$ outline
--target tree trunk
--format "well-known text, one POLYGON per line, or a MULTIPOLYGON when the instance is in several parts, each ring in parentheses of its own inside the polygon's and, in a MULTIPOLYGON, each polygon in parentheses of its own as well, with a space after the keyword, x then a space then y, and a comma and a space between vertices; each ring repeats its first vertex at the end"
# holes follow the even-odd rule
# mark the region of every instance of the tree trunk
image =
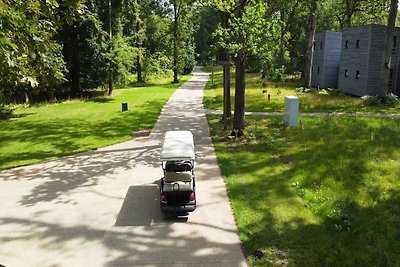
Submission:
POLYGON ((393 45, 393 37, 395 26, 397 11, 398 0, 391 0, 391 2, 388 20, 386 38, 384 55, 383 60, 383 64, 381 74, 381 80, 379 94, 379 98, 385 99, 387 95, 388 89, 388 85, 390 69, 390 63, 393 45))
POLYGON ((280 70, 281 69, 284 63, 284 41, 285 27, 284 22, 285 24, 285 15, 284 10, 281 10, 280 13, 280 18, 281 28, 280 37, 279 52, 277 60, 277 66, 280 70))
POLYGON ((231 117, 231 113, 230 86, 230 64, 229 60, 224 62, 223 71, 223 80, 224 86, 223 90, 224 104, 223 114, 224 128, 226 131, 227 127, 227 119, 231 117))
POLYGON ((236 67, 235 78, 235 103, 234 112, 233 129, 231 135, 238 137, 242 136, 245 128, 245 54, 243 50, 240 50, 235 60, 236 67))
MULTIPOLYGON (((226 48, 223 48, 222 54, 223 66, 223 100, 224 104, 223 109, 223 114, 224 130, 228 129, 227 128, 227 119, 232 116, 231 115, 231 110, 230 89, 230 63, 228 54, 226 48)), ((225 30, 229 27, 229 13, 227 12, 223 12, 222 17, 222 25, 225 30)))
POLYGON ((71 58, 70 79, 71 79, 70 84, 70 97, 77 97, 79 94, 81 90, 80 85, 80 54, 78 38, 76 29, 72 25, 71 27, 71 41, 70 43, 71 47, 70 54, 71 58))
POLYGON ((311 71, 313 58, 314 50, 314 41, 316 26, 316 20, 317 4, 317 0, 312 0, 310 8, 309 18, 308 33, 308 39, 307 54, 305 71, 304 76, 304 87, 308 87, 307 88, 311 87, 311 71))
POLYGON ((346 7, 345 14, 345 26, 344 24, 345 29, 351 28, 352 24, 352 19, 353 9, 355 4, 353 2, 353 6, 351 6, 351 0, 346 0, 345 3, 346 7))
MULTIPOLYGON (((108 3, 108 17, 109 15, 108 22, 109 38, 110 44, 110 48, 111 50, 113 46, 112 43, 112 0, 109 0, 108 3)), ((112 64, 112 60, 110 59, 108 70, 108 95, 112 95, 113 89, 113 77, 112 64)))
POLYGON ((138 83, 142 83, 144 82, 142 72, 142 58, 141 43, 140 32, 141 28, 140 13, 140 0, 137 0, 137 4, 138 8, 136 16, 136 39, 137 57, 136 61, 137 65, 137 81, 138 83))
POLYGON ((178 25, 179 14, 178 13, 178 8, 175 2, 174 5, 174 13, 173 32, 173 36, 174 34, 173 41, 173 68, 174 78, 173 82, 176 83, 178 83, 179 82, 178 75, 179 70, 178 69, 178 25))

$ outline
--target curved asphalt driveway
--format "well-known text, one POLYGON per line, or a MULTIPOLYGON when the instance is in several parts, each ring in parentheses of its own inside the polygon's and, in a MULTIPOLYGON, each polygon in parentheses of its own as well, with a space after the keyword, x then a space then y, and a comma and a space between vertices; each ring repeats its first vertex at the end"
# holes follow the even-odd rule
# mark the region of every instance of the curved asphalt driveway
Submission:
POLYGON ((196 68, 193 78, 176 91, 164 108, 158 121, 149 137, 131 141, 98 150, 45 163, 10 170, 0 173, 0 264, 11 267, 26 266, 185 266, 246 266, 230 205, 215 157, 202 104, 203 88, 209 76, 196 68), (164 131, 175 129, 190 130, 194 133, 197 158, 196 167, 198 208, 186 218, 167 218, 162 215, 159 208, 159 193, 158 182, 163 173, 158 159, 164 131))

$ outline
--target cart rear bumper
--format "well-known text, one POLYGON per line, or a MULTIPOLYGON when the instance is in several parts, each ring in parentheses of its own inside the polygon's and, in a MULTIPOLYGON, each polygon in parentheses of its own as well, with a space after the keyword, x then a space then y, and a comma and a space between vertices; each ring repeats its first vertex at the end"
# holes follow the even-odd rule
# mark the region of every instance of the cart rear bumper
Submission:
POLYGON ((162 212, 173 213, 179 213, 192 212, 196 209, 196 205, 189 205, 179 206, 169 205, 161 204, 161 210, 162 212))

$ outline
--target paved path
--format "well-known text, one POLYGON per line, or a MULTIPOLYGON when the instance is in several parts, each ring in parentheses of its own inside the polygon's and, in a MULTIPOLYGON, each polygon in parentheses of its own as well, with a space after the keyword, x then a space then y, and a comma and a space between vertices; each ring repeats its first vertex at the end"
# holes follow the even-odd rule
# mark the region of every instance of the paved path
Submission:
POLYGON ((176 91, 164 108, 158 122, 149 137, 131 141, 102 149, 45 163, 0 172, 0 263, 10 267, 41 266, 232 266, 246 266, 230 205, 215 157, 202 104, 203 88, 209 76, 196 68, 193 78, 176 91), (162 215, 159 208, 159 192, 158 183, 162 173, 158 157, 164 131, 173 129, 190 130, 194 133, 195 143, 198 159, 196 164, 198 209, 185 218, 167 218, 162 215))

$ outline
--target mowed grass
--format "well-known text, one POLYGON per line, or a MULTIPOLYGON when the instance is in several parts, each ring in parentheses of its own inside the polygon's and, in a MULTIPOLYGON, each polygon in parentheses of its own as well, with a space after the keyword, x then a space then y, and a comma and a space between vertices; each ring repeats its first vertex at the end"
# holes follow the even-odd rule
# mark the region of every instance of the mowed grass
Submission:
MULTIPOLYGON (((330 91, 322 90, 310 93, 297 93, 296 88, 303 86, 299 80, 294 79, 283 82, 272 82, 265 79, 261 79, 259 74, 251 73, 246 73, 246 111, 267 112, 282 112, 284 105, 284 97, 290 95, 298 96, 300 104, 300 112, 345 112, 368 113, 400 113, 400 106, 390 107, 381 105, 373 106, 368 106, 358 97, 352 96, 330 91), (270 96, 270 101, 268 101, 268 93, 270 96)), ((204 100, 204 104, 206 108, 213 109, 222 110, 223 106, 223 97, 222 68, 218 65, 214 70, 214 85, 211 81, 211 76, 206 88, 204 100)), ((231 103, 234 104, 234 67, 231 70, 231 103)), ((211 72, 211 68, 205 68, 206 71, 211 72)))
POLYGON ((115 90, 112 97, 97 98, 89 101, 70 101, 59 103, 38 105, 30 107, 21 107, 15 110, 15 117, 10 120, 0 122, 0 170, 18 166, 30 164, 90 150, 109 145, 129 140, 134 132, 143 129, 151 129, 154 125, 163 106, 175 90, 184 82, 188 80, 190 76, 184 76, 179 84, 171 84, 171 79, 159 79, 156 83, 146 86, 128 88, 115 90), (121 112, 121 102, 128 102, 129 112, 121 112))
POLYGON ((227 186, 242 241, 251 266, 400 266, 400 226, 400 119, 385 119, 330 117, 319 118, 301 117, 299 128, 286 128, 282 123, 282 117, 246 117, 247 123, 246 137, 239 140, 232 140, 226 137, 230 131, 224 132, 219 116, 208 116, 209 124, 220 167, 227 186))

